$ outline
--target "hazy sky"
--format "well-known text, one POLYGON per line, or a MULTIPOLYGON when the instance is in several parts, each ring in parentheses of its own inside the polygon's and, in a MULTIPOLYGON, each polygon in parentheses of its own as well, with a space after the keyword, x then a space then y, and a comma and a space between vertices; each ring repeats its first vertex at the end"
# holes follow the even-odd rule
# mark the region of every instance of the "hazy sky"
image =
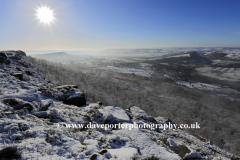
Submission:
POLYGON ((149 48, 172 47, 240 47, 240 0, 47 0, 0 0, 0 50, 15 49, 27 50, 82 49, 132 48, 149 48), (36 16, 36 9, 41 6, 46 6, 52 9, 54 13, 55 19, 50 25, 40 23, 36 16))

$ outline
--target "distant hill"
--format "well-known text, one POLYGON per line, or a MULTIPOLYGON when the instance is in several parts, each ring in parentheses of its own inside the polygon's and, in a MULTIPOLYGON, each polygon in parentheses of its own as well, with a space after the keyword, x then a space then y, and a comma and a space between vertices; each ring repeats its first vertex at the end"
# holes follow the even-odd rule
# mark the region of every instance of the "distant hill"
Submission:
POLYGON ((222 52, 216 51, 218 52, 213 52, 209 54, 206 55, 206 57, 212 60, 222 59, 226 59, 226 57, 224 57, 228 54, 222 52))
POLYGON ((87 55, 75 55, 69 54, 65 52, 53 52, 55 53, 40 54, 36 54, 31 56, 42 59, 45 59, 50 61, 66 63, 67 62, 79 62, 88 61, 94 59, 91 56, 87 55))
POLYGON ((191 51, 193 52, 188 52, 190 55, 190 63, 193 64, 209 64, 213 62, 209 59, 205 57, 204 57, 195 51, 191 51))
POLYGON ((156 60, 157 63, 167 63, 171 64, 175 63, 184 64, 208 64, 212 63, 212 61, 206 57, 204 57, 197 52, 195 51, 191 51, 193 52, 188 52, 186 53, 190 55, 189 56, 185 56, 173 57, 169 57, 156 60))

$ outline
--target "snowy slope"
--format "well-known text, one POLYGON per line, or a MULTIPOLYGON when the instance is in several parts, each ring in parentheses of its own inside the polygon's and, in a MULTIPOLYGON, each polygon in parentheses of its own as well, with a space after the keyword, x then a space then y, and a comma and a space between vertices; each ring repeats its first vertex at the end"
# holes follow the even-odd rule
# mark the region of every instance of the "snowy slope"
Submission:
POLYGON ((125 68, 110 66, 106 66, 108 67, 100 67, 103 69, 107 71, 110 71, 120 73, 129 74, 133 74, 141 76, 150 77, 152 76, 153 72, 152 70, 145 70, 141 69, 129 68, 123 67, 125 68))
MULTIPOLYGON (((129 128, 84 128, 89 126, 105 124, 105 125, 118 124, 128 125, 135 124, 167 124, 168 120, 162 117, 153 117, 149 116, 142 110, 135 106, 125 110, 115 106, 102 106, 101 104, 91 103, 81 107, 65 104, 60 100, 53 97, 47 97, 44 91, 54 86, 54 84, 50 83, 39 73, 37 68, 28 64, 28 58, 23 56, 21 61, 13 59, 9 59, 12 63, 3 65, 0 71, 0 159, 9 157, 5 156, 14 156, 19 158, 19 154, 24 159, 40 159, 44 160, 49 159, 129 159, 144 159, 149 158, 166 159, 181 159, 186 156, 186 158, 209 159, 231 159, 234 155, 218 148, 208 140, 191 135, 180 129, 170 130, 172 129, 165 130, 158 128, 152 130, 148 128, 135 128, 130 130, 129 128), (23 72, 23 81, 16 77, 11 73, 13 73, 20 70, 23 72), (11 155, 7 155, 7 150, 11 150, 11 155), (85 127, 80 127, 81 123, 85 127), (32 75, 28 74, 30 71, 32 75), (78 124, 79 126, 73 124, 78 124)), ((80 96, 82 92, 77 89, 72 89, 71 97, 80 96)))
POLYGON ((240 57, 240 49, 233 49, 231 50, 222 50, 224 51, 222 52, 227 54, 226 57, 233 59, 238 59, 239 61, 240 57))

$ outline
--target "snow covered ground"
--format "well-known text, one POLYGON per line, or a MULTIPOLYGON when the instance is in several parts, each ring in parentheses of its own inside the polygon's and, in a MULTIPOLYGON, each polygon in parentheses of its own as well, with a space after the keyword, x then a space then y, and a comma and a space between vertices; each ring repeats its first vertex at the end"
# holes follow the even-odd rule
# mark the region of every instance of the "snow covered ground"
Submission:
MULTIPOLYGON (((151 77, 153 73, 153 71, 151 70, 145 70, 141 69, 129 68, 123 67, 123 68, 111 66, 106 66, 108 67, 101 67, 107 71, 110 71, 120 73, 129 74, 133 74, 141 76, 151 77)), ((142 65, 145 66, 147 65, 142 65)))
POLYGON ((216 94, 222 96, 228 96, 230 92, 231 93, 240 93, 236 90, 232 89, 231 88, 218 85, 214 85, 205 83, 195 82, 178 81, 176 83, 179 85, 194 89, 199 90, 206 90, 211 91, 216 94))
MULTIPOLYGON (((145 123, 150 124, 167 124, 168 120, 162 117, 153 117, 149 116, 142 110, 135 106, 125 110, 115 106, 102 106, 101 104, 91 103, 81 107, 66 104, 54 98, 54 94, 47 98, 43 91, 54 85, 43 78, 34 66, 29 65, 27 57, 22 57, 23 65, 16 60, 11 59, 11 64, 1 69, 0 86, 0 159, 9 158, 6 156, 20 156, 22 160, 33 159, 39 159, 43 160, 50 159, 57 160, 72 159, 89 159, 93 160, 106 159, 136 159, 155 158, 167 160, 188 158, 193 159, 232 159, 234 155, 218 148, 208 140, 203 138, 200 140, 198 136, 193 136, 180 129, 170 130, 172 129, 165 130, 158 128, 152 130, 148 128, 144 129, 140 129, 136 128, 131 130, 122 128, 88 128, 88 124, 102 124, 106 125, 115 124, 132 124, 134 123, 141 124, 145 123), (11 74, 20 69, 23 74, 23 81, 11 74), (71 124, 84 124, 82 128, 71 124), (11 150, 11 155, 7 154, 6 150, 11 150), (26 70, 33 74, 27 74, 26 70), (70 127, 66 124, 73 125, 70 127)), ((82 92, 75 88, 73 95, 77 95, 82 92)))
POLYGON ((240 80, 240 70, 236 68, 224 68, 216 67, 218 68, 206 67, 201 67, 196 69, 200 74, 214 78, 216 78, 222 80, 233 81, 235 82, 240 80))
POLYGON ((141 68, 150 68, 152 65, 148 63, 140 63, 141 68))
POLYGON ((222 50, 224 51, 222 52, 228 54, 225 56, 232 59, 236 59, 240 60, 240 49, 233 49, 229 50, 222 50))

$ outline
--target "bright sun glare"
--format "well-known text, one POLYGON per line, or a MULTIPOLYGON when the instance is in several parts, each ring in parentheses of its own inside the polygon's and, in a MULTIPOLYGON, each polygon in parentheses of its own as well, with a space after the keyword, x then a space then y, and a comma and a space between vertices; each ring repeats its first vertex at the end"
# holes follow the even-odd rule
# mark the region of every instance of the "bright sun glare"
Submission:
POLYGON ((40 21, 42 23, 48 24, 52 22, 54 19, 54 15, 53 10, 52 10, 49 8, 45 6, 43 6, 38 8, 37 9, 37 17, 40 21))

